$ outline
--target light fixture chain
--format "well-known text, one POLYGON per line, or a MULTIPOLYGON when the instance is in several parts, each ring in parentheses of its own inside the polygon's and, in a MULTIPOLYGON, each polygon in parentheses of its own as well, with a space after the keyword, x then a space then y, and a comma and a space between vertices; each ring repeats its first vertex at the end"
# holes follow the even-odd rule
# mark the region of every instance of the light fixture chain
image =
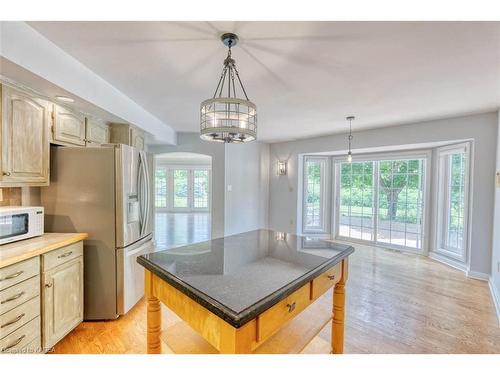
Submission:
POLYGON ((242 82, 240 78, 239 73, 236 67, 237 66, 234 66, 235 74, 236 72, 236 77, 237 77, 243 92, 245 96, 246 100, 249 100, 248 96, 242 82))

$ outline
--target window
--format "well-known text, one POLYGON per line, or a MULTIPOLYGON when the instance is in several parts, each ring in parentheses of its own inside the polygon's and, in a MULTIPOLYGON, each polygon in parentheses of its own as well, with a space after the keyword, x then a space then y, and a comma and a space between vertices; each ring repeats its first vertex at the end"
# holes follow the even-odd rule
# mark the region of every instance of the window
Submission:
POLYGON ((157 209, 168 211, 180 211, 184 212, 191 211, 208 211, 210 207, 210 188, 211 168, 203 166, 188 166, 180 168, 177 166, 170 166, 165 164, 156 166, 155 175, 155 205, 157 209))
POLYGON ((174 196, 174 208, 188 208, 188 191, 189 187, 188 180, 188 170, 173 170, 174 196))
POLYGON ((368 162, 342 163, 341 168, 340 206, 339 213, 340 217, 339 230, 339 235, 345 237, 367 240, 373 240, 374 232, 374 189, 373 184, 374 162, 368 162))
POLYGON ((422 249, 423 225, 424 180, 425 172, 425 158, 414 158, 410 159, 378 160, 370 160, 348 163, 341 160, 336 162, 337 180, 337 206, 335 212, 337 225, 336 230, 337 237, 354 239, 386 244, 396 247, 422 249))
POLYGON ((194 189, 193 187, 194 195, 194 208, 208 208, 208 201, 209 191, 208 189, 209 185, 209 181, 208 170, 193 170, 194 178, 194 189))
POLYGON ((422 235, 423 185, 424 175, 423 160, 419 159, 412 160, 392 160, 379 162, 378 220, 377 242, 388 243, 398 246, 421 249, 422 235))
POLYGON ((167 208, 167 170, 164 168, 157 168, 155 174, 155 187, 156 193, 155 204, 157 208, 167 208))
POLYGON ((468 195, 468 170, 469 148, 468 144, 464 144, 453 147, 443 148, 439 151, 439 174, 438 179, 439 183, 438 232, 439 241, 438 246, 438 251, 447 255, 465 262, 466 258, 466 222, 468 195))
POLYGON ((326 196, 325 187, 326 175, 325 177, 326 170, 327 158, 313 157, 306 157, 304 164, 304 190, 303 221, 303 230, 306 232, 326 232, 325 214, 326 196))

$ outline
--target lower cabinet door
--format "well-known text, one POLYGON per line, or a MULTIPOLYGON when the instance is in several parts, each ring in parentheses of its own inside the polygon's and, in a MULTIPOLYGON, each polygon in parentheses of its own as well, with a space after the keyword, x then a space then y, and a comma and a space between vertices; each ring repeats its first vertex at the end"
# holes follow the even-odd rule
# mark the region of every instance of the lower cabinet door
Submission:
POLYGON ((73 329, 83 320, 83 257, 76 258, 43 273, 43 313, 42 317, 43 321, 43 349, 48 350, 73 329))

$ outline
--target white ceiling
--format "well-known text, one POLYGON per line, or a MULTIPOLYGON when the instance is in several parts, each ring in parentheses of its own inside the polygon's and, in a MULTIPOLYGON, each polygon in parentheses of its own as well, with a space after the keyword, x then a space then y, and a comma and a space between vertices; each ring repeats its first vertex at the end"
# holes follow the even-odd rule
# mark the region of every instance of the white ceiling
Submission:
POLYGON ((345 115, 355 114, 354 129, 385 126, 496 109, 500 106, 500 22, 29 22, 31 26, 120 90, 148 111, 178 131, 198 132, 199 103, 212 95, 219 77, 226 50, 218 38, 222 32, 237 32, 241 41, 232 51, 250 99, 257 104, 259 119, 258 136, 260 140, 272 142, 346 131, 345 115))

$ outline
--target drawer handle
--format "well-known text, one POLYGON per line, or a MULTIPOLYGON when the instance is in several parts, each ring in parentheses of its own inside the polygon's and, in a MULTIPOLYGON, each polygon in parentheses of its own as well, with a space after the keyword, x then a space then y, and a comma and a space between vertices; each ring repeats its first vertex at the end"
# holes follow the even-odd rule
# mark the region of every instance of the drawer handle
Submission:
POLYGON ((67 252, 58 256, 58 258, 64 258, 70 256, 73 252, 74 251, 71 251, 67 252))
POLYGON ((290 313, 295 310, 296 304, 296 302, 294 302, 290 304, 285 305, 288 307, 288 312, 290 313))
POLYGON ((328 279, 331 280, 335 280, 335 277, 337 276, 333 275, 327 275, 328 279))
POLYGON ((1 301, 0 304, 2 304, 16 300, 23 296, 25 293, 26 292, 23 292, 19 293, 11 297, 6 299, 6 300, 1 301))
POLYGON ((22 336, 18 338, 15 342, 6 347, 2 349, 2 352, 4 352, 8 350, 17 346, 26 336, 27 335, 22 335, 22 336))
POLYGON ((54 285, 50 282, 48 283, 46 283, 45 286, 46 288, 50 288, 54 285))
POLYGON ((22 319, 25 315, 25 313, 22 313, 14 319, 0 326, 0 328, 3 328, 11 325, 17 322, 22 319))
POLYGON ((20 271, 19 271, 15 273, 5 277, 1 279, 0 278, 0 282, 3 281, 13 279, 19 276, 25 272, 22 270, 20 271))
POLYGON ((3 172, 3 175, 7 176, 11 176, 11 173, 9 172, 3 172))

